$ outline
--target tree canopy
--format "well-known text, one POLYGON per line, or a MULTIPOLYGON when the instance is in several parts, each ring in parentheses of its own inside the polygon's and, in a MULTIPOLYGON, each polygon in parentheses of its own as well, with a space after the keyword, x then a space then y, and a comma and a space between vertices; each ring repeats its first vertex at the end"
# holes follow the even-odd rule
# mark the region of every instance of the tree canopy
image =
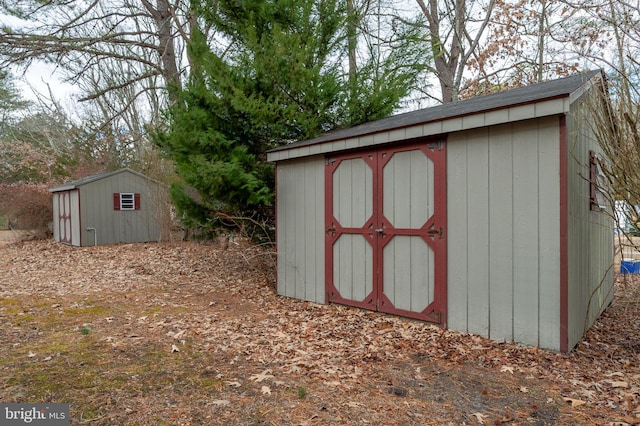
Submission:
MULTIPOLYGON (((225 49, 212 49, 203 30, 192 27, 188 50, 191 67, 189 79, 184 88, 175 88, 177 102, 170 108, 168 129, 155 133, 158 144, 175 161, 178 173, 187 185, 196 189, 199 197, 189 197, 185 188, 175 184, 173 189, 175 202, 182 214, 198 220, 200 226, 211 223, 219 213, 235 217, 253 217, 270 205, 273 197, 273 169, 264 160, 266 150, 301 139, 311 138, 325 131, 389 115, 408 92, 413 81, 423 69, 422 65, 397 53, 388 56, 379 62, 368 62, 357 71, 355 82, 344 72, 345 28, 348 16, 342 2, 335 0, 293 0, 241 2, 223 0, 205 4, 198 10, 200 26, 214 28, 226 41, 225 49)), ((404 47, 398 39, 398 50, 404 47)))
MULTIPOLYGON (((26 69, 39 61, 47 62, 78 89, 78 103, 72 106, 78 121, 69 120, 56 105, 51 91, 52 110, 38 111, 32 122, 64 123, 69 132, 44 132, 45 143, 28 142, 32 159, 44 152, 64 153, 61 158, 81 158, 77 164, 91 164, 103 170, 134 164, 145 172, 156 167, 158 145, 177 169, 181 183, 174 186, 178 206, 199 212, 194 223, 209 224, 218 220, 213 212, 243 215, 263 210, 273 197, 273 171, 264 162, 265 150, 329 130, 387 116, 401 108, 409 109, 447 102, 564 75, 587 68, 604 67, 610 78, 610 87, 620 107, 616 112, 632 140, 637 127, 638 37, 639 5, 608 0, 419 0, 404 2, 385 0, 260 0, 252 1, 212 0, 117 0, 70 1, 8 0, 0 2, 0 62, 5 70, 16 67, 26 69)), ((4 126, 18 124, 16 113, 22 100, 11 98, 10 81, 0 74, 0 110, 4 126)), ((26 126, 27 133, 12 132, 21 141, 4 139, 5 158, 18 159, 17 148, 35 134, 26 126)))

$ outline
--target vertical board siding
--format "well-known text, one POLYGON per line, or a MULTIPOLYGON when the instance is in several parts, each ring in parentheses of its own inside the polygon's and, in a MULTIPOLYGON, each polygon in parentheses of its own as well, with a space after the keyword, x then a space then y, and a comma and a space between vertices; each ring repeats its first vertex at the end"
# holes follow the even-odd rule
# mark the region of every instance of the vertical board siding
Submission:
POLYGON ((325 164, 323 155, 304 159, 277 163, 277 242, 278 246, 277 279, 278 294, 320 303, 325 303, 324 248, 324 173, 325 164))
POLYGON ((489 336, 493 338, 513 335, 513 298, 514 294, 513 257, 514 231, 513 227, 514 183, 511 177, 514 173, 513 154, 514 150, 512 139, 513 126, 509 125, 496 127, 491 127, 489 135, 491 143, 489 150, 489 186, 491 190, 489 198, 492 213, 489 218, 489 251, 491 255, 489 261, 489 280, 490 284, 489 293, 489 306, 501 306, 501 309, 491 309, 489 320, 490 325, 489 336))
POLYGON ((447 241, 448 245, 447 268, 447 326, 452 329, 467 332, 469 320, 469 303, 474 303, 469 298, 468 285, 469 277, 468 262, 469 254, 467 241, 468 193, 468 144, 464 134, 451 134, 447 140, 447 241))
POLYGON ((538 136, 538 160, 540 165, 550 172, 538 173, 538 186, 540 190, 538 241, 539 249, 539 275, 541 280, 539 288, 539 346, 545 348, 554 348, 559 350, 561 345, 560 336, 560 280, 561 274, 560 249, 560 186, 559 182, 560 156, 558 143, 545 143, 545 141, 559 141, 559 127, 551 124, 547 126, 539 125, 538 136))
POLYGON ((384 248, 384 261, 383 272, 384 292, 396 308, 410 311, 421 312, 434 300, 434 253, 420 236, 402 236, 396 235, 384 248))
MULTIPOLYGON (((305 241, 306 233, 306 222, 297 218, 293 221, 293 236, 294 244, 297 249, 295 254, 297 262, 306 266, 306 259, 310 253, 307 253, 305 241)), ((304 199, 307 195, 305 190, 306 176, 301 176, 300 179, 293 182, 293 187, 298 198, 304 199)), ((299 280, 295 282, 295 293, 299 298, 306 299, 309 293, 303 280, 299 280)))
POLYGON ((334 215, 342 227, 349 228, 358 228, 363 227, 366 221, 371 217, 373 210, 373 186, 372 181, 373 173, 372 169, 368 166, 362 158, 351 159, 343 160, 334 172, 333 179, 333 186, 334 190, 333 197, 334 215))
POLYGON ((573 348, 597 317, 613 300, 613 220, 611 211, 592 211, 590 207, 588 174, 589 160, 589 150, 594 150, 598 155, 601 151, 591 129, 592 122, 588 118, 593 109, 586 96, 572 104, 571 112, 568 117, 568 153, 567 157, 568 219, 568 349, 573 348))
POLYGON ((334 245, 333 250, 334 263, 333 267, 334 279, 334 285, 343 298, 358 301, 363 301, 366 296, 370 294, 373 288, 373 277, 372 273, 373 269, 373 251, 371 246, 362 235, 342 234, 338 239, 334 245))
MULTIPOLYGON (((299 237, 306 239, 302 245, 302 252, 296 255, 303 260, 303 269, 306 275, 311 277, 320 276, 324 277, 324 264, 319 264, 318 258, 324 259, 324 236, 321 231, 324 227, 324 222, 320 225, 309 226, 308 221, 304 220, 299 226, 302 230, 302 235, 299 237)), ((318 179, 314 173, 304 173, 304 206, 315 206, 319 211, 323 211, 324 199, 324 182, 323 178, 318 179)), ((314 286, 308 285, 304 286, 304 295, 305 300, 319 300, 324 301, 324 281, 322 285, 314 286)), ((324 216, 322 213, 319 220, 324 221, 324 216)))
POLYGON ((385 195, 383 201, 383 214, 395 228, 421 228, 434 213, 434 168, 432 160, 418 150, 405 151, 396 152, 384 167, 383 176, 383 191, 385 195))
POLYGON ((164 188, 145 177, 126 171, 119 173, 80 186, 80 216, 82 220, 82 246, 90 246, 94 244, 94 236, 93 231, 87 231, 88 227, 95 228, 98 245, 123 243, 157 241, 161 240, 161 225, 169 207, 165 203, 164 188), (113 199, 113 194, 119 192, 140 194, 140 210, 114 210, 113 199))
POLYGON ((552 117, 496 126, 449 135, 447 145, 449 278, 448 283, 448 324, 450 328, 478 334, 498 340, 513 341, 559 349, 559 213, 559 199, 558 118, 552 117), (540 337, 554 327, 546 338, 540 337))
MULTIPOLYGON (((513 340, 532 345, 538 345, 538 331, 539 287, 541 283, 539 273, 539 249, 538 235, 541 209, 553 209, 553 205, 541 205, 540 192, 544 190, 538 186, 538 176, 542 173, 548 173, 546 164, 540 164, 538 157, 538 147, 540 142, 538 138, 538 121, 527 121, 513 125, 517 131, 517 135, 513 141, 513 173, 513 208, 514 214, 513 245, 514 277, 513 281, 514 307, 514 331, 513 340)), ((559 204, 557 199, 554 204, 559 204)))
MULTIPOLYGON (((461 226, 467 230, 467 236, 466 240, 468 256, 467 260, 468 276, 467 288, 469 301, 468 306, 468 332, 488 336, 489 332, 489 261, 491 254, 489 250, 489 195, 490 191, 488 176, 489 172, 488 161, 489 145, 488 128, 470 131, 466 133, 468 159, 467 164, 468 172, 466 184, 467 210, 468 208, 467 222, 463 224, 448 223, 448 227, 461 226)), ((454 256, 457 250, 449 248, 449 252, 454 256)), ((449 307, 455 309, 450 300, 449 307)), ((447 242, 451 243, 451 239, 447 242)))

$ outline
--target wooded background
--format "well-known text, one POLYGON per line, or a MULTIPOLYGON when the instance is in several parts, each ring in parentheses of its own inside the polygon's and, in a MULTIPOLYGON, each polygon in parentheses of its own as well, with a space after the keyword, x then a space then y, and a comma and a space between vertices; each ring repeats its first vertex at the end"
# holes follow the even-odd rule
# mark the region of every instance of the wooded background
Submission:
POLYGON ((602 123, 594 123, 605 153, 601 164, 609 183, 617 189, 616 197, 636 205, 640 199, 638 157, 638 63, 640 43, 640 5, 618 0, 407 0, 401 3, 388 0, 199 0, 79 0, 5 0, 0 3, 0 186, 0 216, 20 218, 19 205, 47 206, 45 187, 87 175, 127 166, 171 184, 173 199, 186 227, 215 228, 251 223, 253 228, 269 228, 273 190, 273 168, 265 162, 265 150, 341 127, 353 125, 405 111, 445 103, 567 75, 587 69, 602 68, 607 74, 614 115, 602 115, 602 123), (56 75, 75 88, 71 100, 55 86, 28 102, 16 84, 30 68, 43 62, 55 66, 56 75), (32 195, 15 200, 15 185, 31 188, 32 195))

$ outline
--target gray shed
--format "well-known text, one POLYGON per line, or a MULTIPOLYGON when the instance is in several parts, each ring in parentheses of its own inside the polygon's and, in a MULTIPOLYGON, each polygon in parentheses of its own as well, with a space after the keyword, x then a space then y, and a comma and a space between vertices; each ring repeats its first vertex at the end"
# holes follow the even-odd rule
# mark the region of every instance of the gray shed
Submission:
POLYGON ((165 185, 128 168, 89 176, 48 189, 53 194, 53 232, 55 241, 76 246, 86 246, 122 243, 157 241, 163 240, 168 215, 167 192, 165 185))
POLYGON ((592 71, 552 81, 395 116, 327 133, 313 139, 294 143, 268 152, 268 160, 276 163, 278 294, 319 303, 338 303, 431 321, 444 327, 504 341, 511 341, 565 352, 571 350, 603 310, 613 301, 613 224, 609 208, 598 202, 597 161, 600 150, 590 127, 593 108, 587 106, 595 97, 606 107, 608 103, 602 71, 592 71))

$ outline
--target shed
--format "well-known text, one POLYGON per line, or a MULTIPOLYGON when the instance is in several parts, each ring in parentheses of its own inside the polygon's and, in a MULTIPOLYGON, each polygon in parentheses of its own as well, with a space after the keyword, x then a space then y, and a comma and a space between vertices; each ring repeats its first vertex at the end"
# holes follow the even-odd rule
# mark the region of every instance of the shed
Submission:
POLYGON ((600 149, 593 133, 591 114, 604 112, 609 105, 604 74, 600 70, 390 117, 349 128, 340 129, 269 151, 268 160, 276 163, 277 290, 280 295, 321 303, 339 303, 434 322, 445 328, 565 352, 571 350, 603 310, 611 303, 613 295, 613 223, 610 208, 598 203, 596 179, 600 149), (593 100, 600 102, 594 113, 593 100))
POLYGON ((53 196, 53 233, 55 241, 76 246, 87 246, 108 244, 159 241, 166 237, 168 206, 166 185, 128 168, 118 170, 84 177, 49 189, 53 196))

